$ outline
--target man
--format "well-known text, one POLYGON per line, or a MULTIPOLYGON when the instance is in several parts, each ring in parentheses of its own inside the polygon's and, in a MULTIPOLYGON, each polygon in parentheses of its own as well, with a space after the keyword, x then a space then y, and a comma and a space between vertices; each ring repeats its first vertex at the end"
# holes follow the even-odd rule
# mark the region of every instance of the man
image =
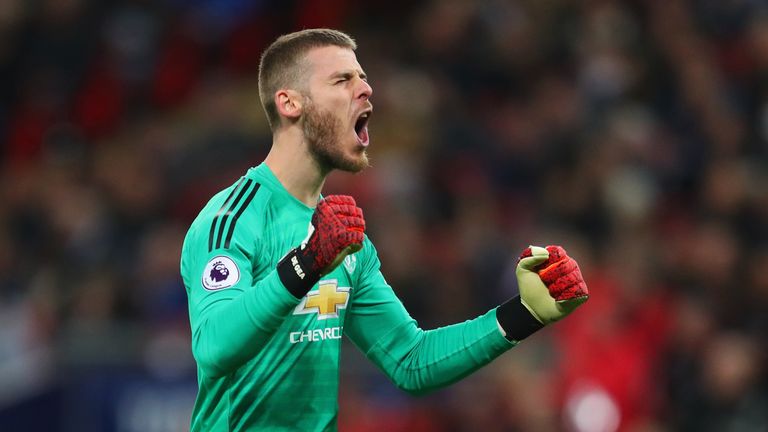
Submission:
POLYGON ((336 430, 340 338, 345 335, 399 387, 411 393, 425 392, 453 383, 491 361, 546 324, 558 320, 587 299, 588 293, 576 262, 559 247, 528 247, 517 266, 521 295, 471 321, 428 331, 418 328, 381 274, 376 249, 364 233, 363 213, 350 196, 319 197, 326 177, 334 169, 356 172, 367 167, 368 123, 372 110, 372 89, 355 55, 356 43, 346 34, 328 29, 313 29, 281 36, 262 55, 259 73, 260 96, 273 132, 273 145, 264 162, 249 171, 234 184, 213 197, 193 223, 183 245, 181 269, 189 300, 193 353, 198 366, 199 393, 193 410, 192 431, 298 430, 305 431, 336 430))

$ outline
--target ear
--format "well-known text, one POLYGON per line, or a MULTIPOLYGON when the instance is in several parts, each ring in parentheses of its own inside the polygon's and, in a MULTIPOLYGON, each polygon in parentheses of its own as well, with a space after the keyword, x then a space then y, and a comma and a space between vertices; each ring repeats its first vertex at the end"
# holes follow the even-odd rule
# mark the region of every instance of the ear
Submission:
POLYGON ((301 116, 303 108, 303 98, 301 94, 295 90, 285 89, 280 89, 275 94, 275 104, 280 115, 291 120, 296 120, 301 116))

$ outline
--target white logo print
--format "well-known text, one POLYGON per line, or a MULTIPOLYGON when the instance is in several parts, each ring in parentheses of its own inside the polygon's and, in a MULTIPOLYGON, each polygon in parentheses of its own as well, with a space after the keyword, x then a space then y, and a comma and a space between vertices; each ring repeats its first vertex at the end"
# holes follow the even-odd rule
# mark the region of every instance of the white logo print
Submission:
POLYGON ((305 278, 305 274, 300 265, 299 264, 298 259, 296 256, 292 256, 294 257, 291 257, 291 263, 293 266, 295 272, 300 279, 304 279, 305 278))
POLYGON ((211 259, 203 270, 202 281, 203 286, 209 290, 217 290, 230 287, 234 285, 239 281, 240 275, 239 269, 235 263, 231 258, 224 256, 218 256, 211 259))
POLYGON ((345 267, 349 274, 353 273, 356 267, 356 262, 357 260, 355 255, 347 255, 344 259, 343 263, 345 267))

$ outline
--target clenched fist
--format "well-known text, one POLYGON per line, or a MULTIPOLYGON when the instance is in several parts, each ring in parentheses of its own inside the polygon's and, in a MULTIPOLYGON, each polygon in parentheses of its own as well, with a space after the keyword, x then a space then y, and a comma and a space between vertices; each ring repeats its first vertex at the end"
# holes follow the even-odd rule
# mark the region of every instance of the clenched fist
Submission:
POLYGON ((573 258, 569 257, 563 248, 559 246, 548 246, 544 248, 536 246, 531 246, 524 250, 519 259, 516 271, 520 292, 521 302, 539 322, 545 325, 563 318, 588 299, 589 293, 577 263, 573 258))
POLYGON ((351 196, 331 195, 319 202, 312 217, 308 237, 300 246, 293 249, 279 262, 277 268, 282 282, 291 293, 298 298, 303 297, 322 276, 329 273, 339 265, 346 256, 361 250, 364 237, 365 223, 362 211, 351 196))

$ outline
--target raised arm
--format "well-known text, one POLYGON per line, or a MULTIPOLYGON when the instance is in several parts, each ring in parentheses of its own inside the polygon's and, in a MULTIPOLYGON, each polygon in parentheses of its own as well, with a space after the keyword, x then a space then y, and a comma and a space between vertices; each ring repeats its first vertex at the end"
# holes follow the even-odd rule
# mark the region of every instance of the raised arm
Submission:
POLYGON ((190 232, 183 247, 181 269, 188 292, 193 354, 200 368, 207 377, 214 378, 231 373, 258 354, 299 301, 316 284, 320 277, 335 268, 348 253, 359 250, 363 239, 364 224, 362 216, 351 197, 330 196, 319 203, 312 217, 311 231, 305 242, 288 252, 274 268, 258 269, 260 245, 255 235, 247 229, 235 232, 230 247, 209 250, 201 246, 208 233, 190 232), (257 274, 266 274, 260 280, 257 274))
POLYGON ((266 344, 299 300, 290 293, 281 281, 275 268, 258 282, 254 281, 252 258, 253 249, 237 243, 230 249, 214 251, 197 259, 193 251, 186 251, 189 246, 185 242, 185 251, 182 256, 182 272, 188 293, 193 354, 203 374, 209 378, 216 378, 231 373, 258 353, 266 344))
MULTIPOLYGON (((528 272, 520 282, 527 287, 520 291, 536 305, 530 306, 518 296, 478 317, 461 323, 432 330, 422 330, 407 312, 381 274, 379 261, 372 246, 365 245, 364 252, 367 263, 360 277, 356 293, 348 313, 344 331, 362 352, 388 376, 397 387, 414 394, 425 393, 452 383, 470 374, 494 359, 546 324, 560 318, 573 310, 574 306, 560 312, 552 312, 549 308, 538 314, 548 317, 544 322, 537 316, 534 307, 552 306, 540 297, 540 288, 544 288, 544 294, 557 304, 558 300, 551 296, 547 287, 537 274, 535 269, 548 263, 548 250, 541 248, 535 249, 537 256, 533 259, 524 256, 521 261, 537 278, 533 281, 528 272)), ((586 288, 580 274, 572 282, 582 284, 584 289, 574 304, 579 304, 586 300, 586 288)))

